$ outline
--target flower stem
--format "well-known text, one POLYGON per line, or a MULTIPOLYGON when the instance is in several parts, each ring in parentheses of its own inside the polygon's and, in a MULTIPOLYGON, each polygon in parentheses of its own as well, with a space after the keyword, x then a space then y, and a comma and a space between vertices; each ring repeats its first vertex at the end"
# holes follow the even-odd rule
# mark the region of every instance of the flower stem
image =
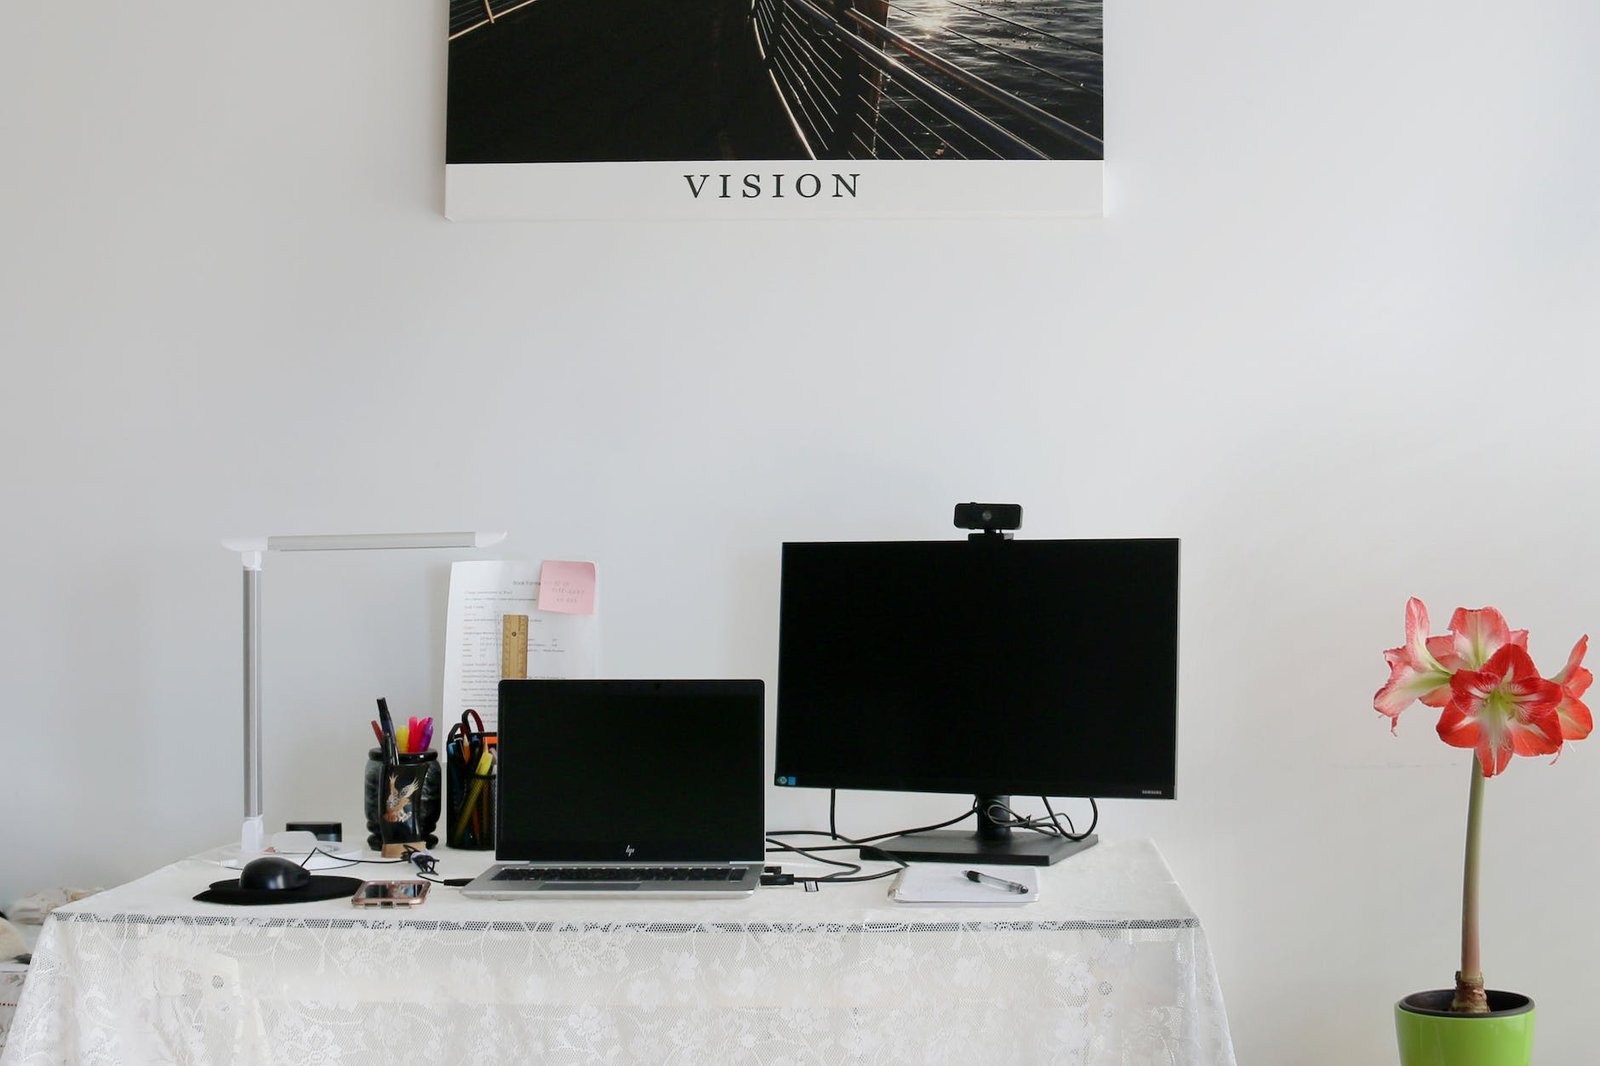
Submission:
POLYGON ((1481 830, 1484 778, 1479 758, 1471 759, 1472 769, 1466 836, 1463 884, 1461 966, 1456 975, 1456 988, 1451 1007, 1451 1011, 1465 1013, 1489 1013, 1481 968, 1479 928, 1479 881, 1481 830))

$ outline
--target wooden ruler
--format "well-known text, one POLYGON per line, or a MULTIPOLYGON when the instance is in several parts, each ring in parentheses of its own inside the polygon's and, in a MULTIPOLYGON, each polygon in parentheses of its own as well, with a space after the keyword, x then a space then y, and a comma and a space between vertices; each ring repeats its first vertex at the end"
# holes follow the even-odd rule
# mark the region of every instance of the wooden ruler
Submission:
POLYGON ((509 614, 502 617, 502 679, 523 679, 527 677, 528 633, 528 616, 509 614))

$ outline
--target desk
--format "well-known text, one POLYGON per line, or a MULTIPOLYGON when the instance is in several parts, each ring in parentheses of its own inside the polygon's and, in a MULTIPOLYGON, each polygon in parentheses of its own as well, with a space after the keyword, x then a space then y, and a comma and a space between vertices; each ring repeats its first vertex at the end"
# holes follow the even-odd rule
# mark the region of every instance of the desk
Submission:
MULTIPOLYGON (((3 1059, 4 1066, 55 1062, 340 1063, 473 1062, 739 1064, 1080 1064, 1230 1066, 1234 1060, 1221 994, 1201 926, 1153 843, 1108 841, 1041 873, 1041 901, 1024 907, 911 908, 888 901, 885 881, 824 887, 819 893, 776 887, 739 901, 602 900, 473 901, 441 885, 416 912, 355 911, 346 901, 240 908, 194 903, 189 897, 224 874, 193 858, 55 912, 44 927, 3 1059)), ((463 876, 484 866, 486 855, 441 851, 441 875, 463 876)), ((369 866, 343 872, 383 877, 393 868, 369 866)))

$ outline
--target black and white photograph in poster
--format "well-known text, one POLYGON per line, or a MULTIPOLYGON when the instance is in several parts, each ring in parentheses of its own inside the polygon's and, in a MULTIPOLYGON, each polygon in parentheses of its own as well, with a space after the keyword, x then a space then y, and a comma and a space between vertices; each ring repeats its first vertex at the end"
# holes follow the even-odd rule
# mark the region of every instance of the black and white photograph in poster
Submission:
POLYGON ((760 218, 1100 215, 1102 211, 1104 34, 1102 0, 454 0, 450 3, 446 156, 446 214, 454 219, 679 217, 760 218))

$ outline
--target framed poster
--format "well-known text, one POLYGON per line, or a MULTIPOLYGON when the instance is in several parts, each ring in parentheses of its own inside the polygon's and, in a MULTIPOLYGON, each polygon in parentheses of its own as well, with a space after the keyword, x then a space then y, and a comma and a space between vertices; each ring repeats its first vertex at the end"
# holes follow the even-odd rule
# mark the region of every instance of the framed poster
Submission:
POLYGON ((1103 21, 1101 0, 451 0, 446 163, 446 215, 453 219, 570 218, 765 218, 1101 215, 1103 199, 1103 21))

